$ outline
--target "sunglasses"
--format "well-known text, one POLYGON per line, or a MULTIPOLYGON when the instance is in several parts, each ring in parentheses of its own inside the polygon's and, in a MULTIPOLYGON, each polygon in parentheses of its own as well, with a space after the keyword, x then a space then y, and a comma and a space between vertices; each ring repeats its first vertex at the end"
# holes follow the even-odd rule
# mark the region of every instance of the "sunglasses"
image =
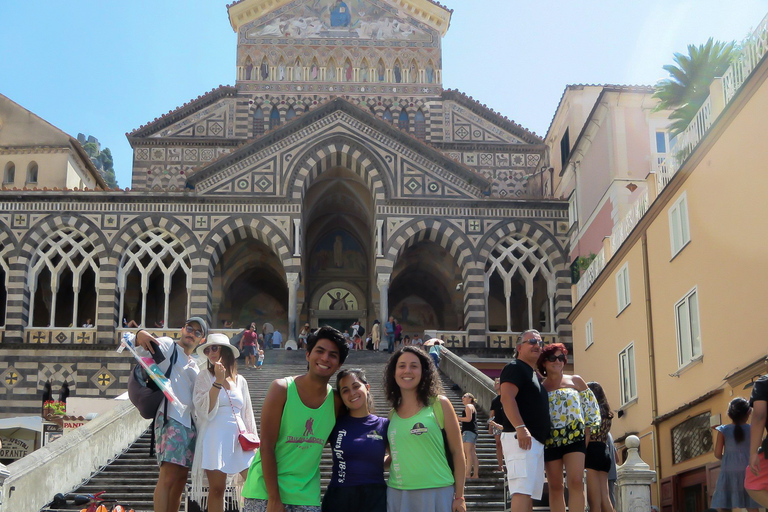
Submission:
POLYGON ((537 345, 541 346, 543 345, 543 341, 540 339, 535 338, 531 338, 529 339, 524 341, 521 343, 526 343, 532 345, 537 345))
POLYGON ((218 353, 220 351, 220 347, 216 345, 211 345, 213 346, 206 347, 203 351, 205 355, 207 355, 212 352, 214 353, 218 353))
POLYGON ((196 329, 192 326, 186 323, 185 328, 186 332, 190 334, 193 334, 195 337, 200 338, 203 336, 203 331, 198 329, 196 329))
POLYGON ((561 361, 559 362, 565 363, 566 361, 566 356, 562 354, 561 355, 555 356, 556 355, 551 355, 546 357, 546 360, 550 362, 561 361))

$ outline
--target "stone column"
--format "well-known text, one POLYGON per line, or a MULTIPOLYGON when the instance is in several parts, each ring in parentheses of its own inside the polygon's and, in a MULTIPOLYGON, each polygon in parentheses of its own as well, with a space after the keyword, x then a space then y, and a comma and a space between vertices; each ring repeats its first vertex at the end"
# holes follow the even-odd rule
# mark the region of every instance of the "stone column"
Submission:
POLYGON ((297 316, 298 290, 300 282, 300 274, 297 272, 286 272, 289 297, 288 304, 288 332, 287 341, 296 341, 297 337, 297 328, 296 324, 297 316))
POLYGON ((384 324, 388 321, 389 314, 388 309, 388 290, 390 282, 391 274, 378 273, 377 278, 377 286, 379 290, 379 298, 382 329, 384 324))
POLYGON ((637 436, 631 435, 626 438, 625 445, 628 450, 628 455, 625 463, 617 468, 617 511, 628 512, 645 512, 651 510, 651 484, 656 480, 656 473, 640 458, 638 450, 641 442, 637 436))
POLYGON ((293 219, 294 227, 294 252, 293 256, 297 257, 301 256, 301 240, 300 236, 301 232, 301 219, 293 219))

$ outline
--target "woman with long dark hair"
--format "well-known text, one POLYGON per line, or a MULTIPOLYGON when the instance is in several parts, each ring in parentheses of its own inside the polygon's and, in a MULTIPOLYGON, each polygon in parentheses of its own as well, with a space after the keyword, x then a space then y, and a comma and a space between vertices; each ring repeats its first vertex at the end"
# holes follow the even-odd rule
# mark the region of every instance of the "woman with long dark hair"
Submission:
POLYGON ((391 414, 388 436, 392 460, 387 495, 387 512, 466 512, 466 507, 464 496, 465 464, 458 419, 451 403, 442 393, 442 388, 436 368, 428 355, 420 347, 406 346, 394 353, 387 364, 385 371, 385 389, 387 398, 394 408, 391 414), (449 458, 453 465, 452 471, 449 463, 449 458))
POLYGON ((387 444, 386 436, 389 420, 373 414, 373 402, 369 393, 370 387, 364 369, 344 369, 337 375, 336 388, 345 409, 338 418, 329 438, 333 457, 333 466, 332 477, 322 502, 322 512, 356 512, 362 510, 368 512, 386 512, 386 500, 387 488, 384 478, 384 463, 387 444))
POLYGON ((586 382, 578 375, 567 375, 563 373, 567 358, 568 351, 562 343, 553 343, 542 349, 537 364, 538 371, 546 377, 542 382, 543 387, 547 390, 552 427, 549 438, 545 442, 544 457, 546 473, 550 496, 550 507, 553 512, 565 512, 566 508, 564 493, 563 470, 565 469, 568 491, 568 512, 585 512, 585 501, 583 481, 584 475, 586 446, 590 439, 590 430, 598 430, 600 426, 599 408, 592 392, 587 386, 586 382))
POLYGON ((467 393, 462 396, 462 402, 465 406, 462 416, 458 418, 461 424, 461 429, 464 452, 466 464, 466 471, 465 475, 466 479, 478 479, 480 470, 478 457, 476 451, 476 443, 478 435, 477 426, 477 420, 476 399, 471 393, 467 393))
POLYGON ((600 429, 590 432, 590 438, 586 450, 585 465, 587 476, 587 498, 590 512, 614 512, 610 497, 608 477, 611 466, 612 451, 607 444, 607 439, 611 429, 613 414, 603 389, 598 382, 589 382, 587 385, 594 395, 599 407, 600 415, 600 429))
POLYGON ((744 484, 746 469, 749 463, 749 445, 751 430, 748 422, 751 411, 749 404, 744 398, 737 397, 730 402, 727 413, 733 423, 716 427, 717 435, 714 452, 716 458, 721 460, 720 471, 711 504, 711 508, 716 508, 720 511, 745 508, 751 512, 757 512, 760 505, 751 498, 745 489, 744 484))
MULTIPOLYGON (((195 421, 198 431, 192 471, 192 490, 189 496, 210 512, 224 512, 224 495, 229 475, 238 475, 242 478, 235 485, 240 488, 245 479, 255 452, 243 450, 238 441, 239 432, 257 433, 248 385, 244 377, 238 374, 236 360, 239 355, 238 349, 230 344, 229 338, 223 334, 215 333, 209 335, 204 343, 196 349, 198 355, 206 357, 205 368, 198 373, 192 397, 195 407, 195 421), (207 496, 202 490, 205 484, 204 475, 209 487, 207 496)), ((233 506, 237 500, 237 496, 233 496, 233 506)))

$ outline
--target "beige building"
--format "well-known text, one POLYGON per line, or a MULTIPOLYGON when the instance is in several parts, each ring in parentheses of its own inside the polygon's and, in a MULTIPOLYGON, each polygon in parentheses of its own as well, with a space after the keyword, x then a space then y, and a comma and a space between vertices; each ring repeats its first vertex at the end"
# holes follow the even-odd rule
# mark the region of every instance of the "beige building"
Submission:
POLYGON ((2 188, 7 189, 57 189, 84 190, 109 189, 100 173, 95 167, 77 140, 6 97, 0 94, 0 168, 2 172, 2 188))
POLYGON ((671 175, 648 175, 648 201, 639 200, 619 223, 620 232, 605 239, 600 258, 586 276, 585 291, 574 289, 575 306, 568 319, 572 320, 576 373, 602 384, 615 411, 612 434, 619 444, 629 433, 641 436, 641 456, 658 471, 654 500, 663 512, 698 511, 708 508, 720 465, 713 455, 714 438, 711 427, 730 422, 726 413, 729 401, 738 396, 749 397, 752 380, 766 372, 766 347, 763 334, 768 330, 768 317, 761 312, 765 303, 763 288, 768 282, 768 270, 764 263, 767 244, 755 227, 764 224, 768 177, 762 168, 768 157, 768 149, 762 139, 768 128, 768 83, 768 63, 747 43, 743 58, 710 88, 711 95, 687 131, 680 135, 675 149, 684 161, 670 167, 671 175))

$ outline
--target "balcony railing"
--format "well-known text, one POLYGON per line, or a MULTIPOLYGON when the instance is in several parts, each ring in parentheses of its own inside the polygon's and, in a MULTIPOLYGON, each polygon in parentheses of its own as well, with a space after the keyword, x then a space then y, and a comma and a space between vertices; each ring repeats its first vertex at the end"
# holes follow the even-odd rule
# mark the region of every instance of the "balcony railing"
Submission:
POLYGON ((580 300, 585 295, 605 266, 606 262, 605 254, 605 250, 601 249, 586 270, 581 276, 577 284, 577 300, 580 300))
POLYGON ((614 225, 611 235, 611 248, 619 248, 629 234, 634 228, 649 208, 649 198, 647 188, 637 199, 626 214, 618 224, 614 225))
POLYGON ((44 328, 38 327, 29 327, 24 329, 24 337, 25 343, 34 344, 75 345, 91 345, 96 343, 96 328, 66 328, 48 327, 44 328))

